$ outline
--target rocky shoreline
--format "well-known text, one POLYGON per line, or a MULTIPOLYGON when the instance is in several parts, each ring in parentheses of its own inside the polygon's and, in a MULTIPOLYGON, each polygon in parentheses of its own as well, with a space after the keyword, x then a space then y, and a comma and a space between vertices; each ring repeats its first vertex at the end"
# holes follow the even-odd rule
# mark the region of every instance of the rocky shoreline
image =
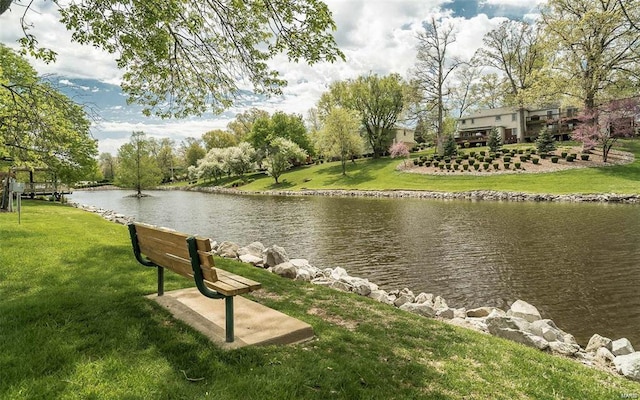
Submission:
POLYGON ((406 198, 452 200, 487 201, 530 202, 556 202, 585 203, 607 203, 640 204, 640 194, 618 194, 614 193, 592 194, 546 194, 519 192, 510 192, 486 190, 479 190, 460 192, 449 192, 406 190, 314 190, 305 189, 298 191, 277 190, 261 191, 250 191, 218 187, 198 187, 176 188, 176 190, 183 190, 210 193, 249 195, 301 196, 358 197, 383 198, 406 198))
MULTIPOLYGON (((459 326, 511 340, 537 349, 570 358, 589 366, 620 374, 632 380, 640 381, 640 351, 635 351, 628 339, 622 338, 613 340, 594 333, 586 347, 581 347, 572 335, 562 330, 551 319, 543 319, 538 310, 532 305, 522 300, 517 300, 506 311, 495 307, 482 307, 470 309, 449 307, 445 299, 434 294, 424 293, 415 294, 409 289, 386 291, 367 279, 349 276, 346 270, 340 267, 320 269, 311 265, 306 259, 289 259, 285 249, 276 245, 265 247, 261 242, 254 242, 244 247, 233 242, 211 243, 215 254, 221 257, 238 260, 256 267, 263 268, 284 278, 303 281, 371 298, 379 302, 428 318, 435 318, 459 326)), ((122 214, 96 207, 70 203, 74 207, 98 214, 110 221, 125 225, 135 220, 122 214)))

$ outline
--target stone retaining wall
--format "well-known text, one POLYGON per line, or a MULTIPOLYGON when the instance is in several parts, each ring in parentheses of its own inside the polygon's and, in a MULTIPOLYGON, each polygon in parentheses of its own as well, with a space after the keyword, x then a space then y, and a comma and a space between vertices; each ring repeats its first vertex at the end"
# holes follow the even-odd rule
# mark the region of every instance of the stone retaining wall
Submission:
POLYGON ((181 188, 177 190, 183 190, 213 193, 251 195, 249 194, 288 196, 319 196, 352 197, 397 198, 411 198, 453 200, 490 201, 503 201, 522 202, 526 201, 539 202, 570 202, 575 203, 586 202, 640 204, 640 194, 567 194, 563 195, 555 194, 536 194, 521 192, 508 192, 485 190, 480 190, 460 192, 417 191, 409 190, 309 190, 304 189, 299 191, 276 190, 262 191, 249 191, 217 187, 193 187, 191 188, 181 188))

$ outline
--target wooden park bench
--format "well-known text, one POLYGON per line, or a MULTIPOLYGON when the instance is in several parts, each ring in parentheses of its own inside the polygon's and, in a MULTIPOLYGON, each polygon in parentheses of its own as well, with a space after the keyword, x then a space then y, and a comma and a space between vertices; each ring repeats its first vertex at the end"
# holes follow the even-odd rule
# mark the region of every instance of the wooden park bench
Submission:
POLYGON ((149 267, 156 267, 158 276, 158 296, 162 296, 164 292, 164 269, 167 268, 183 276, 194 279, 195 283, 201 294, 212 299, 225 299, 225 318, 226 342, 234 342, 234 316, 233 297, 259 289, 262 284, 214 267, 210 239, 192 236, 182 233, 141 223, 133 223, 128 225, 135 257, 142 264, 149 267))

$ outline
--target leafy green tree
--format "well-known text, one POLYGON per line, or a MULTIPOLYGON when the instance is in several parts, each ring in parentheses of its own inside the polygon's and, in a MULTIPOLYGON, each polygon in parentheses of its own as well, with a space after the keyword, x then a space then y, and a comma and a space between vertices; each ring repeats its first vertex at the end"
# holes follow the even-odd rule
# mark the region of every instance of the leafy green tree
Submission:
POLYGON ((274 178, 276 184, 279 184, 279 178, 283 172, 289 169, 296 163, 304 161, 308 155, 305 151, 300 148, 297 144, 290 140, 280 137, 278 137, 270 142, 266 155, 265 162, 268 174, 274 178))
POLYGON ((264 117, 268 118, 270 113, 256 108, 252 108, 241 113, 237 114, 234 120, 228 123, 227 127, 234 135, 238 141, 245 141, 251 132, 255 121, 264 117))
POLYGON ((181 145, 181 149, 184 161, 187 168, 190 166, 196 166, 198 160, 202 159, 207 154, 206 150, 202 146, 199 140, 191 137, 187 137, 181 145))
POLYGON ((497 128, 493 127, 495 128, 492 128, 488 138, 487 144, 488 148, 489 146, 490 152, 497 152, 501 145, 501 138, 497 128))
MULTIPOLYGON (((239 82, 252 82, 255 92, 280 94, 286 82, 280 76, 275 63, 268 62, 279 54, 285 54, 291 62, 303 60, 312 63, 344 59, 331 34, 336 29, 328 6, 319 0, 303 0, 183 1, 177 0, 132 2, 121 0, 87 0, 80 2, 56 2, 62 22, 73 35, 73 40, 100 48, 111 53, 124 73, 122 87, 131 102, 143 104, 145 114, 154 113, 163 117, 179 117, 227 108, 241 91, 239 82)), ((26 49, 46 60, 55 59, 55 52, 38 48, 37 38, 28 32, 31 26, 28 16, 21 20, 26 34, 21 43, 26 49)), ((31 2, 26 5, 28 12, 31 2)))
POLYGON ((295 143, 308 154, 314 155, 314 150, 312 145, 301 115, 295 114, 288 114, 279 111, 270 116, 266 115, 258 118, 253 122, 251 132, 247 138, 247 140, 261 155, 265 154, 271 142, 276 138, 285 138, 290 140, 295 143))
POLYGON ((314 156, 314 150, 308 135, 307 130, 302 115, 298 114, 287 114, 278 110, 271 116, 272 126, 272 138, 281 137, 288 139, 295 143, 309 155, 314 156))
POLYGON ((544 126, 539 133, 535 143, 539 154, 546 154, 550 153, 555 150, 556 146, 555 142, 554 137, 551 132, 544 126))
POLYGON ((354 111, 338 107, 333 109, 325 119, 324 126, 317 134, 317 146, 320 153, 328 157, 337 157, 341 160, 342 170, 342 174, 346 176, 346 163, 348 159, 354 156, 363 154, 363 142, 361 137, 358 132, 359 124, 359 115, 354 111))
POLYGON ((113 181, 115 176, 116 166, 116 160, 111 153, 106 152, 100 154, 99 159, 99 167, 102 174, 103 178, 108 181, 113 181))
POLYGON ((639 68, 637 51, 640 44, 640 31, 634 28, 635 24, 640 18, 640 7, 634 2, 579 0, 548 0, 542 11, 540 23, 544 30, 545 46, 548 54, 554 55, 554 81, 559 85, 559 90, 581 103, 584 109, 593 109, 598 105, 614 98, 621 98, 637 94, 637 79, 639 68), (622 4, 628 4, 628 8, 623 8, 622 4))
POLYGON ((246 140, 260 153, 260 157, 263 157, 266 153, 267 147, 270 141, 273 136, 272 131, 273 133, 272 120, 268 114, 265 116, 259 117, 253 122, 251 130, 246 140))
POLYGON ((121 146, 118 151, 118 165, 115 182, 118 186, 133 188, 136 190, 138 198, 142 196, 142 190, 158 185, 161 180, 161 172, 157 165, 156 160, 151 156, 149 143, 144 132, 140 131, 133 132, 129 142, 121 146))
POLYGON ((46 168, 64 183, 73 183, 94 175, 96 169, 97 143, 89 133, 90 123, 82 107, 73 102, 48 83, 39 78, 35 70, 25 59, 4 45, 0 44, 0 155, 11 160, 13 166, 32 168, 46 168))
POLYGON ((238 141, 235 135, 229 132, 217 129, 218 130, 212 130, 207 132, 202 135, 202 139, 206 148, 207 152, 213 148, 222 148, 231 147, 237 145, 238 141))
POLYGON ((361 125, 364 129, 364 137, 376 158, 383 154, 388 148, 392 140, 393 130, 404 107, 406 84, 398 74, 392 74, 382 77, 371 73, 371 75, 361 76, 354 80, 333 83, 330 87, 328 92, 323 93, 318 103, 318 110, 321 118, 326 118, 333 108, 338 106, 359 112, 361 120, 361 125))
POLYGON ((155 156, 158 166, 162 174, 162 182, 168 182, 175 180, 175 171, 177 163, 174 148, 174 140, 167 138, 162 138, 160 141, 160 146, 156 155, 155 156))

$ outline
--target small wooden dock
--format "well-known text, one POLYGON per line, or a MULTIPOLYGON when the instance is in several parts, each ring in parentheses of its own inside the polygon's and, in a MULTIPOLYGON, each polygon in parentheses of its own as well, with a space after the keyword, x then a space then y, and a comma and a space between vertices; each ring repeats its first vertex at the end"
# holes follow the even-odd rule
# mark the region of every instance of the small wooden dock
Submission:
POLYGON ((62 195, 71 194, 72 192, 71 188, 65 185, 55 185, 51 182, 26 182, 24 185, 24 191, 22 195, 23 198, 34 198, 37 196, 58 196, 62 195))

